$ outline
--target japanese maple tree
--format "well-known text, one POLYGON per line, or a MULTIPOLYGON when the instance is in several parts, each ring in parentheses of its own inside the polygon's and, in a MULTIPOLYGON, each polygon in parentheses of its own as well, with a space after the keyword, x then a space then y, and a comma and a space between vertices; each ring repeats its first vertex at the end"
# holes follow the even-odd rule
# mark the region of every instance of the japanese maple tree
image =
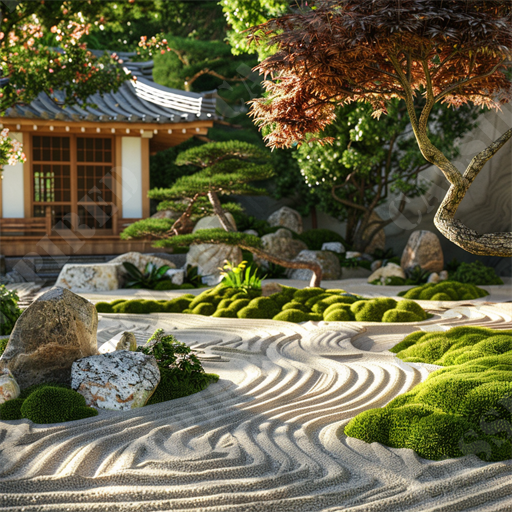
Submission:
POLYGON ((318 0, 313 7, 302 7, 296 11, 253 28, 251 37, 259 43, 278 48, 256 68, 269 79, 265 83, 267 97, 253 101, 252 113, 257 124, 269 131, 265 139, 270 147, 288 147, 306 140, 324 142, 330 139, 321 137, 321 131, 335 120, 335 108, 356 101, 367 102, 372 105, 376 118, 386 113, 388 103, 395 97, 404 101, 415 138, 425 159, 439 168, 451 185, 434 219, 435 225, 450 240, 469 252, 481 255, 512 256, 512 233, 480 234, 464 225, 455 215, 464 196, 484 165, 512 136, 511 128, 474 157, 464 172, 460 172, 444 153, 433 143, 427 126, 435 103, 444 103, 456 108, 467 103, 495 109, 510 100, 511 84, 510 76, 512 7, 509 1, 493 0, 469 1, 451 0, 318 0))

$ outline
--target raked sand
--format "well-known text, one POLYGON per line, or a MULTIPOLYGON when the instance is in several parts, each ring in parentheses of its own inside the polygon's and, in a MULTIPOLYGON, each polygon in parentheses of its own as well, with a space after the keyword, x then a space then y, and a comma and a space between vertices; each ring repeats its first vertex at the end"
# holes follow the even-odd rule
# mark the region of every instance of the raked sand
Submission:
POLYGON ((419 458, 412 450, 388 448, 377 443, 369 444, 341 435, 344 425, 355 415, 370 408, 380 407, 420 383, 437 367, 399 362, 387 349, 418 328, 437 330, 457 325, 477 325, 512 329, 512 306, 479 304, 442 311, 422 324, 321 323, 297 325, 284 322, 224 319, 175 314, 131 315, 100 315, 98 340, 101 344, 124 330, 133 330, 141 344, 160 326, 197 349, 207 371, 218 373, 222 379, 196 395, 123 413, 102 411, 98 417, 52 426, 36 426, 26 420, 0 422, 0 510, 19 511, 223 511, 306 512, 315 511, 472 511, 499 512, 512 511, 512 460, 488 464, 473 456, 436 462, 419 458))

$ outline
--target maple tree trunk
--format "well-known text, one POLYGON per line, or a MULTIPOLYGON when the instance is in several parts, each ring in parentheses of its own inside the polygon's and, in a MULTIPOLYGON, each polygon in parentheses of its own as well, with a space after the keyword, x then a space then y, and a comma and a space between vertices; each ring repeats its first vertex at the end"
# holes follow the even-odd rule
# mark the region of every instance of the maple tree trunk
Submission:
POLYGON ((322 276, 322 269, 320 265, 314 262, 296 262, 280 258, 260 249, 249 246, 250 245, 239 244, 239 248, 249 251, 258 257, 286 268, 299 269, 306 269, 311 270, 313 274, 309 284, 310 287, 320 287, 322 276))

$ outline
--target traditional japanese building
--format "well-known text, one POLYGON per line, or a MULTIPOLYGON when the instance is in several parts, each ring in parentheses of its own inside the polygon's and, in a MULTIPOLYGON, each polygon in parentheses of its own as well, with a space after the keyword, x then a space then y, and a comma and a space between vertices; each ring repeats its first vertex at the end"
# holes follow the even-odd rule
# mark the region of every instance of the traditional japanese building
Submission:
POLYGON ((118 91, 90 97, 87 103, 95 106, 63 106, 58 92, 53 99, 43 92, 30 105, 16 105, 8 110, 1 122, 14 138, 22 142, 27 159, 25 163, 4 167, 0 182, 0 253, 10 257, 35 253, 43 255, 118 254, 132 250, 143 251, 151 247, 147 241, 120 241, 119 234, 128 223, 150 216, 150 204, 147 195, 149 188, 149 158, 151 154, 178 144, 195 135, 205 135, 215 119, 215 91, 200 94, 167 88, 152 81, 152 62, 126 64, 138 79, 125 82, 118 91))

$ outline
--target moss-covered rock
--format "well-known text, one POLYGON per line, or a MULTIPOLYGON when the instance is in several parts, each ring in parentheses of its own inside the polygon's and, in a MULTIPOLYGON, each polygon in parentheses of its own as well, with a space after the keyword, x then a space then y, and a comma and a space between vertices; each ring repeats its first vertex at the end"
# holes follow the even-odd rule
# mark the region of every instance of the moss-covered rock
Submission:
POLYGON ((476 327, 457 327, 445 332, 416 332, 408 336, 391 350, 404 361, 444 365, 441 369, 429 375, 427 379, 407 393, 397 397, 384 408, 366 411, 352 419, 345 429, 345 434, 370 442, 379 442, 397 448, 411 448, 423 457, 436 460, 470 454, 474 454, 486 461, 506 460, 512 457, 512 444, 510 438, 510 425, 512 421, 512 331, 500 331, 476 327))
POLYGON ((417 303, 413 301, 409 300, 401 300, 397 302, 395 309, 399 310, 408 311, 413 313, 418 316, 422 320, 427 319, 427 314, 425 310, 417 303))
POLYGON ((131 300, 120 303, 113 306, 114 313, 133 314, 149 314, 146 306, 142 300, 131 300))
POLYGON ((283 321, 290 322, 298 323, 303 322, 310 320, 309 314, 302 311, 298 309, 288 309, 279 313, 273 317, 273 320, 283 321))
POLYGON ((95 304, 96 309, 98 313, 113 313, 114 311, 113 306, 111 303, 103 302, 99 302, 95 304))
POLYGON ((470 283, 462 283, 455 281, 443 281, 439 283, 428 283, 424 285, 413 288, 409 290, 400 292, 398 295, 408 299, 431 300, 449 300, 453 301, 466 300, 472 300, 483 297, 490 293, 470 283))
POLYGON ((360 302, 353 303, 350 310, 354 313, 356 321, 375 322, 380 322, 385 312, 396 307, 397 302, 393 299, 385 298, 381 298, 377 299, 365 300, 364 303, 361 307, 360 302))
POLYGON ((225 308, 218 308, 212 316, 214 317, 229 318, 237 318, 237 312, 232 310, 233 309, 225 308))
POLYGON ((347 312, 351 321, 355 320, 355 316, 351 310, 351 306, 348 304, 338 303, 336 303, 331 305, 326 309, 324 310, 323 315, 325 321, 326 320, 328 315, 329 315, 333 312, 338 310, 342 310, 347 312))
POLYGON ((213 314, 216 310, 216 306, 214 304, 206 302, 204 302, 196 305, 194 309, 192 309, 192 313, 195 314, 205 316, 209 316, 213 314))
POLYGON ((250 302, 250 299, 246 298, 241 298, 233 301, 228 308, 232 311, 236 313, 242 309, 242 308, 247 307, 250 302))
POLYGON ((35 423, 42 424, 56 423, 81 419, 85 417, 97 415, 97 410, 86 407, 85 398, 78 393, 72 390, 59 387, 45 386, 32 392, 24 401, 21 407, 21 415, 35 423), (92 409, 89 411, 84 411, 84 409, 92 409))
POLYGON ((353 320, 353 317, 347 309, 338 307, 338 308, 335 307, 328 312, 328 313, 324 314, 323 319, 328 322, 341 321, 349 321, 353 320))
POLYGON ((293 295, 293 299, 298 302, 304 303, 310 298, 320 294, 324 293, 324 289, 317 287, 308 288, 297 290, 293 295))
POLYGON ((419 322, 424 319, 414 313, 410 311, 401 310, 397 309, 392 309, 385 312, 382 317, 382 322, 388 323, 403 322, 419 322))
POLYGON ((294 300, 292 300, 284 305, 282 308, 282 311, 285 311, 289 309, 294 309, 302 311, 305 313, 309 313, 311 311, 308 307, 301 303, 294 300))

